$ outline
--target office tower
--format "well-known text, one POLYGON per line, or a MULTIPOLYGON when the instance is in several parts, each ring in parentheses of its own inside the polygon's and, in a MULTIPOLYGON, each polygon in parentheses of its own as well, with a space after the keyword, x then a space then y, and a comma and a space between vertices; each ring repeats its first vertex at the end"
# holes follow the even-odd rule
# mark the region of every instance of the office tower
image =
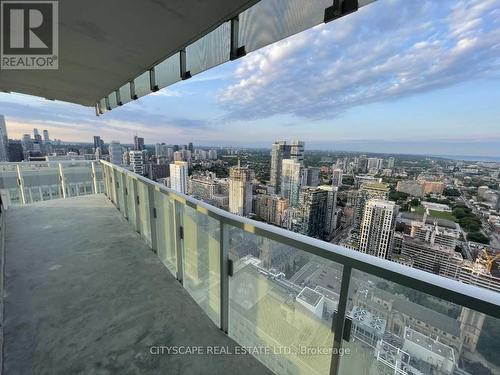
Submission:
POLYGON ((387 160, 387 168, 392 169, 394 168, 395 164, 395 158, 393 157, 389 157, 387 160))
POLYGON ((332 179, 332 186, 337 187, 341 187, 342 185, 343 172, 342 169, 338 168, 334 168, 333 170, 332 179))
POLYGON ((144 138, 136 136, 134 136, 134 150, 136 151, 140 151, 144 150, 144 138))
POLYGON ((17 140, 9 140, 8 145, 8 158, 10 162, 19 162, 23 161, 24 157, 23 149, 21 141, 17 140))
POLYGON ((47 143, 47 142, 51 142, 50 141, 48 130, 43 130, 43 141, 47 143))
POLYGON ((275 188, 276 194, 280 194, 281 190, 282 163, 284 159, 290 159, 290 145, 287 145, 285 141, 277 141, 272 145, 271 156, 270 183, 271 186, 275 188))
POLYGON ((208 152, 208 158, 212 160, 216 160, 217 158, 217 151, 213 149, 210 149, 208 152))
POLYGON ((33 131, 34 138, 39 135, 39 132, 37 128, 34 128, 33 131))
POLYGON ((187 192, 188 163, 184 161, 176 161, 170 165, 170 185, 173 190, 186 194, 187 192))
POLYGON ((251 213, 252 205, 252 171, 246 167, 241 167, 238 162, 238 167, 231 167, 229 173, 229 211, 242 216, 246 216, 251 213))
POLYGON ((168 155, 168 149, 166 144, 164 143, 156 143, 155 146, 155 156, 158 158, 167 157, 168 155))
POLYGON ((385 259, 389 257, 392 249, 392 244, 394 232, 395 220, 397 212, 397 206, 392 202, 376 199, 372 199, 367 202, 364 209, 363 219, 362 219, 360 236, 359 251, 385 259))
POLYGON ((112 141, 109 146, 109 150, 110 162, 117 165, 121 165, 122 163, 122 148, 120 142, 116 141, 112 141))
POLYGON ((129 161, 133 171, 134 172, 141 175, 144 175, 145 171, 145 156, 143 151, 134 150, 130 150, 132 151, 129 151, 129 161))
POLYGON ((282 163, 281 190, 281 194, 284 198, 288 199, 289 205, 293 207, 297 205, 299 198, 299 193, 301 185, 301 165, 298 161, 291 159, 284 159, 282 163))
POLYGON ((9 161, 8 150, 8 139, 6 127, 5 119, 3 115, 0 115, 0 160, 1 162, 5 162, 9 161))
POLYGON ((99 148, 101 147, 101 137, 99 136, 94 136, 93 139, 93 148, 94 152, 99 148))
POLYGON ((32 142, 31 138, 29 134, 23 134, 22 141, 23 151, 26 152, 32 150, 33 146, 32 147, 32 142))
POLYGON ((187 150, 188 149, 191 153, 192 154, 194 154, 194 147, 192 142, 189 142, 187 150))
POLYGON ((305 143, 301 141, 295 140, 291 142, 290 149, 290 159, 297 161, 302 165, 304 164, 304 151, 305 143))
POLYGON ((301 186, 308 186, 315 187, 319 185, 319 176, 320 168, 314 167, 306 167, 308 168, 303 168, 301 171, 302 174, 301 179, 301 186))

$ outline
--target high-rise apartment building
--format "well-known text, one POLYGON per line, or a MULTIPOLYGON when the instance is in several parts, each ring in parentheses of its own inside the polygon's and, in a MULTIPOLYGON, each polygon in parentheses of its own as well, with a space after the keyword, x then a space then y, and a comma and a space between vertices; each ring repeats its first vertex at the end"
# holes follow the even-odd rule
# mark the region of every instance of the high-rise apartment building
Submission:
POLYGON ((340 187, 342 186, 343 170, 339 168, 333 168, 332 179, 332 186, 336 187, 340 187))
POLYGON ((361 221, 363 216, 365 205, 368 201, 372 199, 388 200, 389 188, 387 184, 372 182, 366 182, 362 183, 357 194, 355 205, 354 220, 355 228, 360 229, 361 221))
POLYGON ((46 143, 50 142, 50 140, 48 130, 43 130, 43 141, 46 143))
POLYGON ((9 140, 8 143, 8 156, 9 162, 19 162, 23 161, 24 157, 23 149, 21 141, 17 140, 9 140))
POLYGON ((136 151, 140 151, 144 150, 144 138, 136 136, 134 136, 134 150, 136 151))
POLYGON ((359 247, 359 251, 385 259, 389 256, 392 250, 392 245, 396 214, 397 216, 397 206, 392 202, 376 199, 372 199, 367 202, 365 206, 361 226, 359 247))
POLYGON ((132 151, 129 151, 129 162, 131 167, 133 171, 134 172, 138 174, 143 175, 145 174, 145 155, 143 151, 134 150, 130 150, 132 151))
POLYGON ((8 152, 8 139, 6 126, 5 119, 3 115, 0 115, 0 160, 1 162, 5 162, 9 161, 8 152))
POLYGON ((253 213, 260 219, 266 222, 279 226, 284 226, 285 221, 286 217, 286 211, 288 207, 288 201, 284 198, 276 195, 260 194, 253 197, 253 213))
POLYGON ((377 158, 368 158, 367 161, 367 169, 369 174, 377 174, 383 167, 383 159, 377 158))
POLYGON ((321 186, 317 187, 302 187, 300 190, 298 206, 294 213, 294 218, 292 226, 293 230, 297 232, 308 236, 326 240, 330 239, 336 225, 336 202, 337 190, 329 186, 321 186))
POLYGON ((277 141, 272 145, 271 154, 271 158, 270 181, 270 185, 275 188, 276 194, 280 194, 281 190, 282 163, 284 159, 290 159, 290 145, 287 145, 285 141, 277 141))
POLYGON ((298 204, 300 187, 301 187, 301 170, 302 166, 298 161, 291 159, 284 159, 282 163, 281 191, 281 195, 288 200, 290 206, 295 206, 298 204))
POLYGON ((122 151, 122 147, 119 141, 112 141, 109 146, 109 150, 110 162, 117 165, 121 165, 123 160, 122 151))
POLYGON ((304 164, 304 152, 305 144, 303 141, 293 140, 290 146, 290 159, 292 159, 298 162, 302 165, 304 164))
POLYGON ((303 168, 301 171, 302 174, 301 179, 301 186, 306 186, 315 187, 319 185, 319 178, 320 168, 314 167, 306 167, 308 168, 303 168))
POLYGON ((246 167, 241 167, 238 162, 238 166, 230 168, 229 175, 229 212, 244 216, 249 215, 252 209, 252 178, 253 180, 252 171, 246 167))
POLYGON ((170 164, 170 185, 172 189, 185 194, 187 193, 187 187, 188 167, 188 163, 184 161, 176 161, 170 164))

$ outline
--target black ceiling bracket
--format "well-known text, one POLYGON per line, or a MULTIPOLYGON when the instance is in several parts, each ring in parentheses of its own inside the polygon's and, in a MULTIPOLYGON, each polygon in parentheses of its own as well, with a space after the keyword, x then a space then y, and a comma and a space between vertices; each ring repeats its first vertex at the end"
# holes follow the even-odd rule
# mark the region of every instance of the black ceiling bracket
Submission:
POLYGON ((333 5, 325 9, 324 23, 327 23, 346 15, 357 11, 359 7, 359 3, 358 0, 334 0, 333 5))

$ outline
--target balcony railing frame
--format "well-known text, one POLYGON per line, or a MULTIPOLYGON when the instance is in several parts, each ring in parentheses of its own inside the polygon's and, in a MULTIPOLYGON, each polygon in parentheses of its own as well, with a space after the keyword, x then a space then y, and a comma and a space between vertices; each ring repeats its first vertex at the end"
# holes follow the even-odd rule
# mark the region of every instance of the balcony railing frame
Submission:
MULTIPOLYGON (((358 270, 386 280, 479 312, 500 319, 500 293, 460 282, 346 248, 233 214, 207 204, 118 166, 101 160, 104 181, 117 173, 121 173, 123 184, 127 176, 133 179, 134 194, 138 199, 137 186, 139 181, 146 185, 149 197, 150 217, 151 237, 152 244, 157 243, 154 209, 154 191, 160 192, 174 201, 175 244, 177 256, 177 280, 182 283, 183 266, 182 261, 183 250, 182 221, 181 211, 185 205, 200 213, 218 221, 220 225, 220 317, 219 328, 226 333, 228 332, 229 302, 229 287, 228 258, 229 246, 226 224, 289 246, 342 265, 343 273, 337 313, 332 325, 334 336, 333 348, 340 350, 347 311, 347 307, 351 274, 352 270, 358 270)), ((330 374, 338 374, 340 357, 332 354, 330 374)), ((139 218, 139 201, 135 198, 136 223, 132 223, 137 231, 140 231, 139 218)), ((109 197, 116 197, 116 184, 105 184, 106 188, 114 187, 104 193, 109 197)), ((153 245, 153 251, 158 250, 153 245)))

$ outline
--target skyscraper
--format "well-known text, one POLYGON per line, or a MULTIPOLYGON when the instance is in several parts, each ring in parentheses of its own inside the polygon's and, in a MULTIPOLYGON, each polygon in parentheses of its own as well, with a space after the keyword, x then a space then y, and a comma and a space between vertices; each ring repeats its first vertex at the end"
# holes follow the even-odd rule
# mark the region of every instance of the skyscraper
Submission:
POLYGON ((229 175, 229 211, 242 216, 246 216, 251 213, 252 205, 252 171, 246 167, 241 167, 238 162, 238 166, 230 168, 229 175))
POLYGON ((271 156, 270 184, 270 185, 275 188, 275 193, 278 194, 281 192, 282 163, 284 159, 290 159, 290 145, 287 145, 285 141, 277 141, 272 145, 271 156))
POLYGON ((295 206, 298 204, 300 187, 301 187, 301 162, 291 159, 284 159, 282 163, 281 191, 281 195, 288 200, 290 206, 295 206))
POLYGON ((117 165, 121 165, 123 160, 122 155, 122 148, 120 142, 114 141, 112 141, 109 146, 109 150, 110 162, 117 165))
POLYGON ((361 184, 361 186, 357 194, 356 201, 354 216, 354 220, 355 228, 359 229, 360 227, 363 216, 365 205, 369 200, 373 199, 388 200, 389 189, 388 185, 381 183, 374 183, 366 182, 361 184))
POLYGON ((144 150, 144 138, 136 136, 134 136, 134 150, 136 151, 140 151, 144 150))
POLYGON ((170 185, 173 190, 186 194, 187 192, 188 163, 184 161, 176 161, 170 164, 170 185))
POLYGON ((9 161, 8 154, 8 139, 4 115, 0 115, 0 160, 1 162, 5 162, 9 161))
POLYGON ((302 169, 301 186, 308 186, 315 187, 319 185, 319 178, 320 168, 314 167, 308 167, 302 169))
POLYGON ((340 187, 342 186, 343 170, 339 168, 335 168, 333 169, 332 180, 332 186, 336 187, 340 187))
POLYGON ((43 141, 46 143, 50 142, 50 140, 48 130, 43 130, 43 141))
POLYGON ((361 226, 361 230, 359 248, 361 252, 365 253, 386 259, 390 255, 392 248, 392 244, 394 232, 395 218, 397 214, 397 206, 392 202, 377 199, 373 199, 368 201, 365 207, 361 226))

